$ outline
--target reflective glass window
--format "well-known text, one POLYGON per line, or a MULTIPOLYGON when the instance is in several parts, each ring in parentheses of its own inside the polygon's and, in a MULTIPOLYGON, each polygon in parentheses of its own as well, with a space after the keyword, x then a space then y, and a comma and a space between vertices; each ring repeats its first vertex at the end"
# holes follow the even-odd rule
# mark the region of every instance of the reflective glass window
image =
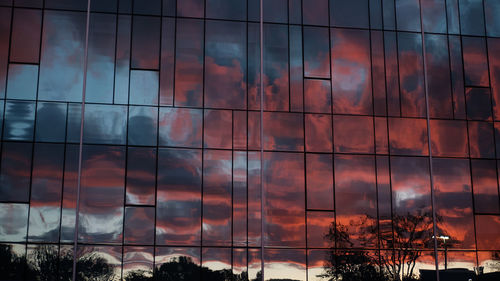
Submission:
POLYGON ((127 246, 123 248, 123 271, 122 275, 125 280, 130 279, 136 278, 136 276, 144 277, 148 278, 152 278, 153 274, 153 269, 154 251, 152 247, 127 246))
POLYGON ((395 0, 397 29, 399 30, 408 31, 420 32, 420 0, 401 0, 396 2, 395 0))
POLYGON ((202 268, 204 269, 201 273, 201 281, 224 280, 225 275, 231 274, 231 256, 232 252, 230 248, 202 248, 202 268))
POLYGON ((157 105, 158 103, 159 79, 158 75, 158 71, 136 70, 131 70, 130 75, 130 95, 129 102, 130 104, 145 105, 157 105))
POLYGON ((248 159, 247 152, 243 151, 233 151, 233 169, 232 173, 233 185, 233 198, 232 210, 233 220, 232 224, 233 228, 232 233, 233 239, 233 246, 247 246, 247 223, 248 209, 247 194, 248 190, 247 175, 248 159))
POLYGON ((114 103, 122 104, 126 104, 128 103, 130 64, 130 55, 131 25, 132 20, 131 16, 125 15, 119 15, 117 21, 117 30, 115 64, 115 76, 114 99, 114 103))
POLYGON ((313 281, 320 281, 323 279, 320 275, 324 274, 324 270, 325 266, 329 266, 328 259, 331 255, 332 252, 328 250, 318 250, 308 250, 307 264, 307 268, 308 280, 313 281))
POLYGON ((371 117, 359 116, 343 116, 339 115, 333 117, 334 139, 334 148, 335 152, 346 153, 374 153, 374 133, 373 120, 371 117))
POLYGON ((177 1, 177 16, 182 17, 193 17, 202 18, 204 15, 205 5, 203 0, 183 0, 181 1, 177 1))
POLYGON ((451 120, 431 120, 430 122, 432 155, 440 157, 468 157, 469 154, 467 144, 468 146, 467 131, 467 124, 465 121, 451 120))
POLYGON ((42 0, 14 0, 14 2, 15 6, 24 7, 41 8, 43 5, 42 0))
POLYGON ((127 137, 127 107, 119 105, 88 104, 87 104, 85 106, 85 113, 83 139, 85 143, 102 144, 125 144, 127 137))
POLYGON ((371 46, 372 72, 373 92, 374 114, 377 115, 387 115, 387 103, 385 78, 385 74, 384 49, 384 40, 382 31, 371 31, 371 46))
POLYGON ((76 276, 89 276, 100 278, 104 277, 112 280, 121 278, 121 273, 122 247, 118 246, 87 246, 82 245, 78 247, 76 258, 77 256, 76 276), (96 272, 95 268, 102 270, 96 272))
POLYGON ((306 151, 311 152, 332 152, 332 119, 330 115, 314 114, 305 114, 305 141, 306 151))
POLYGON ((88 58, 86 84, 86 101, 91 102, 102 102, 111 103, 113 100, 113 90, 115 62, 116 22, 116 16, 112 15, 91 13, 89 24, 89 35, 88 58))
POLYGON ((306 156, 306 165, 307 209, 328 210, 333 210, 334 205, 333 202, 334 197, 333 184, 333 160, 331 154, 314 154, 308 153, 306 156))
POLYGON ((328 29, 319 27, 305 27, 303 29, 303 35, 304 73, 304 77, 321 78, 325 78, 330 79, 330 69, 329 39, 328 29))
POLYGON ((304 177, 304 158, 303 154, 296 153, 266 152, 264 155, 264 182, 263 182, 265 193, 265 244, 269 246, 290 246, 301 247, 305 246, 306 233, 305 232, 305 218, 304 214, 305 210, 304 177))
POLYGON ((384 29, 387 29, 394 30, 396 25, 395 20, 396 22, 395 13, 395 4, 393 0, 382 0, 383 14, 384 29))
POLYGON ((45 8, 54 9, 62 9, 71 10, 86 11, 87 7, 87 0, 73 0, 69 1, 65 0, 47 0, 45 3, 45 8))
POLYGON ((35 109, 35 102, 19 101, 5 101, 5 114, 3 138, 5 140, 19 140, 32 141, 34 133, 35 109))
POLYGON ((460 21, 461 31, 462 35, 484 35, 485 30, 484 23, 483 4, 483 0, 459 0, 460 21))
POLYGON ((484 273, 492 273, 498 271, 497 269, 500 264, 500 256, 499 258, 497 252, 493 251, 478 251, 477 253, 477 257, 479 261, 479 266, 483 266, 483 269, 484 273))
POLYGON ((67 109, 67 104, 63 103, 40 102, 37 104, 35 140, 37 141, 56 142, 65 142, 66 131, 67 109))
POLYGON ((156 214, 156 244, 161 245, 199 245, 201 240, 201 209, 202 159, 201 151, 197 150, 177 149, 159 149, 158 168, 156 214))
POLYGON ((389 161, 389 157, 385 156, 377 156, 376 159, 377 187, 378 211, 379 235, 379 245, 381 249, 386 248, 392 248, 393 237, 392 216, 392 207, 391 198, 392 194, 391 187, 390 168, 389 167, 390 163, 389 161))
POLYGON ((375 150, 377 154, 388 154, 389 148, 388 139, 387 118, 383 117, 376 117, 374 118, 375 130, 375 150))
POLYGON ((312 1, 302 2, 303 20, 303 25, 317 25, 328 26, 329 22, 328 8, 329 6, 328 0, 310 0, 312 1))
POLYGON ((500 39, 496 38, 488 38, 488 55, 491 84, 491 89, 493 98, 494 108, 493 107, 494 113, 494 120, 500 120, 500 39))
POLYGON ((426 113, 425 101, 424 80, 423 60, 422 53, 422 44, 421 35, 416 33, 398 33, 398 50, 400 87, 401 91, 400 95, 401 103, 401 114, 405 117, 425 117, 426 113))
POLYGON ((473 204, 471 195, 472 191, 470 174, 469 161, 465 159, 433 159, 433 178, 435 197, 435 205, 437 216, 436 226, 440 235, 445 235, 451 237, 449 248, 468 249, 475 249, 473 210, 473 204))
MULTIPOLYGON (((175 65, 175 92, 174 103, 178 106, 202 106, 203 75, 203 54, 204 38, 203 34, 204 26, 202 21, 191 19, 178 19, 176 23, 176 52, 175 56, 176 60, 175 65)), ((194 5, 193 1, 182 1, 178 2, 178 8, 189 4, 194 5)))
POLYGON ((458 6, 459 4, 458 0, 448 0, 444 2, 446 2, 447 16, 448 34, 459 34, 460 32, 459 19, 459 10, 458 6))
POLYGON ((484 2, 484 7, 486 23, 486 28, 487 34, 488 36, 492 36, 499 37, 500 35, 500 19, 498 16, 500 13, 500 2, 493 0, 483 0, 484 2))
POLYGON ((205 150, 203 156, 203 216, 202 229, 203 245, 212 246, 231 246, 232 214, 232 210, 231 206, 232 200, 232 155, 231 151, 212 150, 205 150))
POLYGON ((362 30, 332 29, 331 32, 332 86, 333 102, 333 113, 358 114, 372 114, 372 107, 371 78, 370 51, 369 32, 362 30))
POLYGON ((158 107, 134 106, 130 106, 128 114, 128 145, 136 145, 153 146, 157 144, 158 124, 158 107))
POLYGON ((37 92, 38 72, 38 65, 20 64, 9 64, 9 71, 7 87, 7 98, 11 99, 34 100, 36 99, 37 92))
POLYGON ((467 119, 472 120, 491 120, 492 116, 491 97, 491 93, 489 88, 466 88, 466 93, 465 91, 467 108, 466 107, 467 115, 467 119))
MULTIPOLYGON (((287 26, 270 24, 266 24, 264 27, 264 49, 263 51, 266 57, 264 61, 264 93, 264 106, 266 110, 280 110, 289 111, 289 62, 288 30, 287 26)), ((265 1, 269 3, 273 1, 265 1)))
POLYGON ((202 120, 203 116, 201 110, 181 108, 160 108, 160 113, 159 124, 160 128, 159 133, 159 145, 164 146, 196 147, 201 147, 202 141, 202 120))
POLYGON ((212 148, 231 149, 232 147, 232 114, 231 110, 204 110, 204 147, 212 148))
POLYGON ((397 60, 398 56, 396 36, 396 32, 384 32, 384 40, 385 62, 386 82, 388 114, 390 116, 401 116, 400 97, 400 90, 398 68, 398 62, 397 60))
POLYGON ((306 112, 321 113, 331 113, 332 107, 331 85, 329 80, 311 79, 304 79, 304 109, 306 112))
POLYGON ((154 205, 155 197, 156 160, 156 149, 152 148, 133 147, 129 147, 127 155, 127 165, 126 188, 126 203, 133 205, 154 205))
POLYGON ((303 94, 303 60, 302 27, 298 26, 289 26, 290 65, 290 111, 303 111, 303 105, 304 101, 303 94))
POLYGON ((484 38, 474 37, 462 37, 464 72, 465 82, 466 86, 489 86, 488 67, 486 42, 484 38))
POLYGON ((266 249, 264 252, 264 272, 267 272, 266 281, 270 281, 274 279, 281 280, 287 280, 306 281, 306 251, 297 249, 266 249))
MULTIPOLYGON (((476 218, 476 226, 477 246, 479 250, 489 250, 498 249, 498 245, 500 245, 500 216, 495 216, 478 215, 476 218)), ((479 251, 477 256, 480 256, 479 251)))
POLYGON ((46 11, 44 14, 42 40, 42 46, 40 62, 39 92, 38 98, 42 100, 59 101, 81 102, 83 83, 83 67, 85 40, 85 24, 86 18, 84 13, 55 11, 46 11))
POLYGON ((0 227, 0 241, 17 242, 25 242, 26 240, 28 224, 28 214, 29 204, 4 203, 0 203, 0 217, 2 224, 0 227))
POLYGON ((133 12, 136 14, 159 15, 161 14, 161 9, 162 1, 160 0, 150 0, 148 1, 133 1, 133 12))
POLYGON ((155 207, 125 207, 124 230, 124 243, 129 244, 150 245, 154 243, 154 236, 155 230, 154 226, 155 212, 155 207))
POLYGON ((29 240, 41 242, 58 242, 59 238, 60 216, 61 209, 62 187, 63 168, 64 158, 64 145, 60 144, 35 144, 33 166, 30 207, 29 224, 29 240))
POLYGON ((445 35, 426 34, 425 41, 426 46, 427 73, 429 97, 430 117, 453 118, 453 108, 450 75, 450 68, 448 50, 448 42, 445 35))
POLYGON ((376 178, 375 173, 375 158, 372 156, 354 156, 348 155, 344 156, 338 155, 334 157, 335 173, 335 180, 336 224, 337 237, 349 237, 344 241, 337 241, 337 247, 376 247, 377 243, 377 206, 376 178))
MULTIPOLYGON (((0 98, 5 98, 5 89, 7 73, 8 58, 9 56, 8 51, 9 53, 9 44, 1 44, 0 47, 0 98)), ((10 36, 10 31, 11 17, 12 13, 10 8, 0 7, 0 40, 3 42, 9 42, 10 36)))
POLYGON ((473 158, 495 158, 495 150, 494 135, 493 124, 488 122, 469 121, 468 124, 470 155, 473 158))
POLYGON ((82 105, 80 104, 70 103, 68 104, 67 125, 67 130, 66 141, 72 143, 79 143, 80 141, 80 135, 81 123, 82 113, 81 115, 82 105))
POLYGON ((471 160, 472 181, 474 194, 475 210, 476 213, 500 213, 498 187, 496 162, 493 160, 471 160))
POLYGON ((174 280, 200 280, 200 255, 201 257, 200 248, 182 248, 158 247, 155 250, 155 278, 162 280, 166 280, 169 278, 174 278, 174 280))
POLYGON ((295 113, 265 112, 263 121, 264 131, 264 148, 267 150, 304 151, 304 140, 303 115, 295 113))
POLYGON ((64 169, 63 192, 61 216, 60 242, 72 242, 74 238, 76 211, 76 201, 79 158, 79 145, 66 145, 64 169))
POLYGON ((173 105, 174 76, 175 68, 174 70, 175 48, 175 20, 171 18, 163 18, 162 23, 161 47, 160 70, 160 105, 173 105))
POLYGON ((206 17, 209 18, 223 19, 236 20, 246 20, 247 14, 247 0, 206 0, 206 17))
MULTIPOLYGON (((288 19, 288 11, 287 7, 288 5, 288 1, 286 0, 265 0, 267 1, 263 1, 263 18, 265 22, 283 23, 287 23, 288 19)), ((253 1, 256 2, 258 1, 253 1)))
POLYGON ((393 224, 395 244, 397 248, 404 248, 410 245, 415 248, 432 248, 433 223, 432 219, 429 168, 429 163, 428 158, 414 157, 391 157, 390 161, 391 165, 392 198, 393 214, 393 224))
POLYGON ((234 149, 246 149, 247 147, 247 125, 248 127, 247 120, 248 120, 247 116, 247 112, 243 111, 233 111, 233 145, 234 149))
MULTIPOLYGON (((422 1, 421 0, 424 31, 426 32, 441 33, 446 33, 447 29, 447 25, 446 18, 447 20, 446 7, 446 2, 448 1, 442 0, 426 0, 422 1)), ((420 11, 416 10, 417 14, 420 11)))
POLYGON ((39 54, 41 33, 42 14, 40 10, 28 9, 14 9, 13 17, 10 56, 10 61, 29 63, 39 63, 39 54))
POLYGON ((132 45, 131 66, 132 68, 147 69, 159 69, 160 42, 160 29, 161 23, 159 18, 153 17, 135 16, 133 17, 132 38, 132 45))
MULTIPOLYGON (((261 161, 260 152, 255 152, 249 151, 248 154, 248 231, 248 246, 259 246, 261 239, 261 173, 261 161)), ((250 259, 250 250, 249 252, 249 257, 250 259)), ((251 264, 249 259, 249 266, 251 264)), ((249 272, 250 275, 250 269, 249 272)))
MULTIPOLYGON (((91 5, 90 9, 91 11, 104 12, 116 13, 119 0, 103 0, 101 1, 95 1, 90 3, 91 5)), ((31 1, 29 0, 24 0, 27 1, 31 1)))
POLYGON ((125 185, 125 171, 126 153, 124 147, 87 145, 83 147, 81 183, 81 192, 79 222, 79 239, 81 242, 94 243, 116 243, 122 241, 123 229, 123 212, 125 185))
MULTIPOLYGON (((246 42, 246 24, 237 22, 207 21, 206 26, 205 57, 205 107, 219 108, 246 109, 246 63, 247 59, 246 42)), ((237 1, 231 0, 231 2, 237 3, 237 1)))
POLYGON ((416 119, 394 118, 389 118, 389 141, 390 153, 394 155, 428 155, 428 147, 427 124, 425 119, 416 119))
POLYGON ((366 0, 342 1, 344 0, 330 0, 330 25, 333 26, 343 27, 366 28, 369 26, 368 5, 368 1, 366 0))

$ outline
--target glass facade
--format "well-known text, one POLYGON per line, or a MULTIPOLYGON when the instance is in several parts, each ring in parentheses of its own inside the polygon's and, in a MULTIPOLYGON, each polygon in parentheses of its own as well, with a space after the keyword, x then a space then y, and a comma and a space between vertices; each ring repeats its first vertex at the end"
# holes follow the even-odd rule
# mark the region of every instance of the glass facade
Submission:
POLYGON ((349 281, 500 280, 500 0, 262 0, 225 0, 0 0, 0 280, 248 280, 297 281, 336 280, 349 281))

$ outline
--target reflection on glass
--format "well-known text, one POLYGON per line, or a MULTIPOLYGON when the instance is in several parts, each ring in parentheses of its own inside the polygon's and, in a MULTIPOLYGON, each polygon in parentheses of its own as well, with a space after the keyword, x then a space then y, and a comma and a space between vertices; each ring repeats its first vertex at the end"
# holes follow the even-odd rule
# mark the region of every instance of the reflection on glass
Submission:
POLYGON ((232 134, 233 130, 232 117, 232 112, 229 110, 204 110, 204 147, 210 148, 231 149, 232 147, 232 134))
POLYGON ((425 119, 389 118, 389 139, 390 153, 394 155, 428 155, 428 146, 427 125, 425 119))
POLYGON ((29 195, 31 171, 32 144, 28 143, 17 143, 3 142, 3 151, 0 166, 0 201, 29 202, 29 195))
POLYGON ((307 209, 333 210, 333 200, 334 196, 333 187, 333 163, 332 156, 328 154, 312 154, 308 153, 306 156, 306 170, 307 202, 307 209))
POLYGON ((199 245, 201 238, 201 198, 202 156, 201 151, 197 150, 177 149, 160 149, 158 156, 158 168, 156 214, 156 243, 160 245, 168 244, 171 245, 199 245))
POLYGON ((311 152, 332 152, 332 119, 330 115, 314 114, 305 114, 305 139, 306 151, 311 152))
POLYGON ((202 261, 201 279, 202 281, 223 280, 231 280, 231 248, 202 248, 202 261))
POLYGON ((7 98, 11 99, 30 100, 35 100, 37 92, 38 72, 38 65, 20 64, 9 64, 9 71, 7 87, 7 98))
POLYGON ((35 109, 35 103, 26 101, 6 101, 5 106, 4 134, 3 139, 6 140, 11 140, 32 141, 34 133, 35 109))
MULTIPOLYGON (((289 111, 289 71, 288 56, 289 52, 288 39, 288 26, 266 24, 264 27, 264 48, 263 52, 267 55, 264 61, 264 78, 264 106, 266 110, 282 110, 289 111)), ((282 1, 284 0, 268 0, 267 2, 273 2, 282 1)))
POLYGON ((362 30, 338 29, 331 29, 331 49, 333 109, 333 113, 354 114, 372 114, 372 109, 371 76, 369 32, 362 30))
POLYGON ((486 215, 476 215, 476 230, 477 246, 478 250, 498 250, 498 245, 500 245, 500 216, 486 215))
POLYGON ((130 95, 129 102, 130 104, 145 105, 157 105, 158 103, 159 79, 158 75, 158 71, 135 70, 131 70, 130 75, 130 95))
POLYGON ((317 25, 328 26, 329 20, 329 11, 328 9, 329 5, 328 0, 312 0, 302 3, 303 19, 303 24, 308 25, 317 25))
POLYGON ((308 112, 317 113, 331 113, 332 107, 332 101, 330 81, 326 80, 312 79, 304 79, 304 111, 308 112))
POLYGON ((484 35, 485 30, 484 25, 483 0, 459 0, 460 21, 461 33, 464 35, 484 35))
POLYGON ((363 28, 367 28, 369 24, 368 7, 368 3, 373 1, 361 0, 348 1, 336 0, 330 0, 330 25, 333 26, 346 27, 363 28))
POLYGON ((159 145, 164 146, 195 147, 201 147, 202 141, 202 110, 194 109, 164 107, 160 109, 159 127, 160 125, 159 136, 159 145))
POLYGON ((399 30, 408 31, 420 32, 420 0, 405 0, 403 1, 395 1, 397 29, 399 30))
MULTIPOLYGON (((205 58, 205 106, 212 108, 221 108, 242 109, 246 109, 246 75, 246 55, 246 25, 243 23, 212 21, 208 21, 206 25, 205 58)), ((231 0, 231 2, 237 3, 239 1, 231 0)))
POLYGON ((304 151, 303 115, 296 113, 266 112, 265 112, 263 121, 264 127, 264 149, 268 150, 297 151, 304 151))
POLYGON ((306 250, 284 249, 266 249, 264 253, 265 267, 265 281, 277 280, 306 281, 306 250))
POLYGON ((468 146, 467 133, 467 124, 465 121, 451 120, 430 120, 431 140, 432 156, 449 157, 468 157, 469 154, 467 144, 468 146))
POLYGON ((232 173, 233 180, 233 204, 232 208, 233 222, 232 221, 233 228, 232 233, 233 239, 233 246, 247 246, 247 228, 248 204, 247 200, 248 196, 247 194, 248 190, 247 185, 247 171, 248 161, 247 152, 243 151, 233 151, 233 175, 232 173))
POLYGON ((131 67, 141 69, 159 69, 160 39, 160 19, 156 17, 134 16, 133 18, 132 37, 132 41, 131 67))
POLYGON ((3 222, 0 226, 0 241, 11 242, 22 242, 26 241, 27 232, 28 224, 28 212, 29 206, 28 204, 6 203, 0 203, 0 220, 3 222))
POLYGON ((483 122, 469 121, 468 124, 470 155, 473 158, 495 158, 495 150, 494 137, 493 124, 489 122, 483 122))
POLYGON ((83 147, 80 206, 79 223, 79 240, 83 242, 107 243, 120 242, 122 238, 123 218, 125 167, 125 147, 103 146, 95 146, 87 145, 83 147))
POLYGON ((263 184, 265 192, 265 208, 265 244, 271 246, 305 246, 305 219, 304 214, 305 210, 304 177, 304 154, 296 153, 264 152, 263 184))
POLYGON ((359 116, 345 116, 339 115, 333 117, 334 137, 335 152, 346 153, 374 153, 374 137, 373 120, 371 117, 359 116))
POLYGON ((118 105, 92 104, 85 104, 85 116, 84 123, 83 140, 85 143, 100 144, 125 144, 127 136, 127 107, 118 105))
POLYGON ((375 160, 373 156, 349 155, 342 156, 338 155, 334 157, 335 175, 336 229, 330 229, 329 236, 334 239, 338 248, 366 247, 371 248, 376 247, 377 243, 377 229, 376 225, 377 209, 377 201, 375 167, 375 160))
POLYGON ((35 141, 56 142, 65 142, 66 133, 67 105, 64 103, 38 102, 37 107, 36 119, 35 124, 36 129, 35 134, 35 141))
POLYGON ((64 163, 64 146, 61 144, 35 144, 32 177, 29 225, 29 240, 40 242, 58 242, 59 238, 60 214, 62 191, 63 163, 64 163))
POLYGON ((123 252, 123 277, 125 281, 142 280, 150 280, 153 276, 153 269, 154 253, 152 247, 132 247, 124 247, 123 252))
POLYGON ((328 236, 332 225, 334 225, 334 212, 329 212, 307 211, 307 244, 308 248, 327 248, 334 247, 334 241, 329 241, 328 236))
POLYGON ((425 32, 442 33, 446 33, 447 29, 447 25, 446 18, 447 20, 446 7, 447 1, 443 0, 423 0, 425 1, 420 1, 422 6, 422 17, 424 29, 425 32))
POLYGON ((154 225, 155 211, 154 207, 125 207, 124 230, 124 243, 128 244, 141 245, 149 245, 153 244, 154 240, 154 225))
POLYGON ((17 244, 0 244, 0 258, 4 261, 0 265, 0 270, 2 273, 2 278, 5 278, 7 280, 20 281, 24 280, 24 275, 26 271, 26 262, 25 264, 26 256, 26 246, 17 244))
POLYGON ((126 203, 134 205, 154 205, 155 195, 156 158, 156 148, 149 148, 129 147, 127 155, 127 166, 126 189, 126 203))
POLYGON ((246 20, 247 14, 247 0, 206 0, 206 17, 209 18, 223 19, 236 20, 246 20))
MULTIPOLYGON (((40 61, 40 72, 39 91, 38 98, 42 100, 57 101, 81 102, 83 83, 83 65, 85 38, 85 13, 73 12, 51 11, 44 12, 41 56, 40 61)), ((72 4, 75 1, 64 1, 72 4)), ((46 7, 49 7, 49 3, 46 3, 46 7)))
POLYGON ((157 247, 155 250, 155 264, 154 275, 157 280, 200 280, 200 248, 177 248, 157 247))
POLYGON ((118 246, 79 246, 77 252, 77 257, 78 259, 76 268, 78 279, 87 280, 116 280, 121 278, 121 271, 122 249, 118 246))
POLYGON ((134 106, 130 106, 128 114, 128 145, 136 145, 153 146, 157 144, 158 124, 158 108, 156 107, 134 106))
MULTIPOLYGON (((30 9, 14 9, 12 27, 12 32, 10 54, 10 59, 11 61, 27 63, 39 63, 39 53, 41 33, 42 13, 40 10, 30 9)), ((10 70, 9 75, 10 77, 10 70)))
POLYGON ((203 245, 214 246, 230 246, 231 242, 232 216, 232 210, 231 206, 232 200, 232 155, 231 151, 213 150, 205 150, 203 154, 203 216, 202 229, 203 245))
POLYGON ((487 61, 487 57, 486 42, 484 38, 472 37, 462 37, 463 55, 464 70, 465 84, 468 86, 489 86, 488 67, 487 61))
POLYGON ((472 120, 480 120, 484 121, 492 119, 491 102, 491 94, 489 88, 466 88, 466 102, 467 106, 466 110, 467 114, 467 119, 472 120))

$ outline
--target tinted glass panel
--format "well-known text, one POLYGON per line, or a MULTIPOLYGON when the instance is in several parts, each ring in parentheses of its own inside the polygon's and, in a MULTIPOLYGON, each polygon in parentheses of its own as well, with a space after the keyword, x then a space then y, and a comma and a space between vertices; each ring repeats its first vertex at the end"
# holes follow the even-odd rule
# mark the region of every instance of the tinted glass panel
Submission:
MULTIPOLYGON (((288 29, 286 26, 269 24, 264 26, 264 48, 263 52, 266 54, 266 58, 264 62, 264 81, 265 93, 264 106, 266 110, 289 110, 289 75, 288 52, 288 29)), ((277 0, 267 1, 265 2, 272 2, 277 0)))
POLYGON ((84 136, 84 142, 88 143, 103 144, 126 144, 127 135, 126 137, 127 130, 127 106, 93 104, 85 104, 84 136))
POLYGON ((202 111, 195 109, 171 108, 160 108, 160 115, 159 124, 160 128, 159 135, 159 145, 166 146, 197 147, 201 147, 202 131, 202 111))
POLYGON ((157 71, 132 70, 130 73, 130 95, 129 102, 130 104, 147 105, 157 105, 158 103, 159 79, 157 71))
POLYGON ((42 15, 41 11, 37 10, 19 9, 15 9, 13 15, 11 46, 10 57, 11 61, 29 63, 39 63, 39 50, 40 46, 42 15))
POLYGON ((308 25, 319 25, 328 26, 329 21, 328 14, 328 9, 329 5, 328 0, 312 0, 302 3, 303 9, 303 24, 308 25))
POLYGON ((484 35, 485 30, 484 25, 483 2, 482 0, 459 0, 460 19, 461 33, 464 35, 484 35))
POLYGON ((156 149, 152 148, 145 148, 129 147, 127 155, 127 166, 126 189, 126 203, 134 205, 154 205, 155 197, 156 158, 156 149))
POLYGON ((348 153, 374 153, 374 139, 373 120, 371 117, 357 116, 334 116, 333 119, 335 152, 348 153))
POLYGON ((333 210, 333 200, 334 196, 333 187, 333 163, 332 156, 327 154, 306 154, 306 175, 307 197, 307 209, 333 210))
POLYGON ((128 145, 157 145, 158 123, 158 108, 154 107, 136 106, 130 106, 128 114, 128 145))
POLYGON ((154 225, 155 211, 154 207, 125 207, 124 232, 124 243, 131 244, 140 244, 144 245, 153 244, 154 240, 154 225))
POLYGON ((467 146, 468 142, 467 135, 467 124, 465 121, 447 120, 432 120, 430 123, 432 156, 455 157, 467 157, 469 155, 467 146))
POLYGON ((367 28, 369 24, 368 7, 368 0, 341 1, 343 0, 330 0, 330 22, 331 26, 350 27, 363 28, 367 28))
POLYGON ((160 43, 160 19, 158 18, 139 16, 133 16, 132 41, 132 51, 131 64, 132 68, 149 69, 158 69, 159 65, 160 43))
POLYGON ((462 37, 463 54, 465 82, 466 86, 489 86, 488 67, 487 57, 486 42, 484 38, 470 37, 462 37))
POLYGON ((419 0, 404 0, 402 1, 395 1, 396 13, 396 19, 398 31, 399 30, 420 32, 420 7, 419 0))
POLYGON ((64 142, 66 134, 67 106, 65 103, 56 103, 40 102, 37 104, 37 108, 35 139, 36 141, 57 142, 64 142))
POLYGON ((1 161, 0 180, 0 200, 3 201, 28 202, 29 198, 30 181, 31 171, 31 166, 32 144, 28 143, 16 143, 4 142, 1 161))
POLYGON ((389 139, 390 153, 398 155, 428 155, 428 141, 426 120, 422 119, 413 119, 393 118, 389 118, 389 139))
POLYGON ((330 79, 329 45, 328 38, 328 28, 312 27, 303 27, 304 57, 304 76, 309 77, 326 78, 330 79))
POLYGON ((240 20, 245 20, 247 16, 247 0, 206 0, 206 16, 209 18, 225 19, 240 20))
POLYGON ((475 209, 476 213, 500 213, 499 204, 496 161, 492 160, 471 160, 472 181, 474 194, 475 209))
POLYGON ((205 110, 204 115, 204 147, 213 148, 232 149, 232 112, 228 110, 205 110))
POLYGON ((332 119, 330 115, 312 114, 305 114, 305 139, 306 151, 311 152, 332 152, 332 119))
POLYGON ((270 150, 282 150, 303 151, 304 149, 303 114, 271 112, 265 112, 263 121, 264 125, 264 148, 270 150))
POLYGON ((425 117, 425 113, 426 109, 425 104, 424 78, 421 35, 414 33, 398 33, 398 50, 399 68, 401 109, 402 116, 407 117, 425 117))
POLYGON ((5 106, 5 114, 3 138, 5 140, 19 140, 32 141, 34 133, 35 106, 35 102, 19 101, 6 101, 5 106))

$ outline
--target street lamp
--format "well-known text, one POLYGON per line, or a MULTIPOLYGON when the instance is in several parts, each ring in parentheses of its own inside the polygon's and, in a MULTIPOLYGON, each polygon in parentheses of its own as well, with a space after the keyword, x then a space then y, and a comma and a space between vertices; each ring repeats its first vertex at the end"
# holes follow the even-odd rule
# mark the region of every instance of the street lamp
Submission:
MULTIPOLYGON (((442 235, 437 237, 439 239, 442 239, 443 241, 443 243, 445 251, 445 270, 447 270, 447 246, 446 241, 451 238, 448 236, 444 236, 442 235)), ((434 236, 432 236, 433 239, 437 238, 434 236)))

